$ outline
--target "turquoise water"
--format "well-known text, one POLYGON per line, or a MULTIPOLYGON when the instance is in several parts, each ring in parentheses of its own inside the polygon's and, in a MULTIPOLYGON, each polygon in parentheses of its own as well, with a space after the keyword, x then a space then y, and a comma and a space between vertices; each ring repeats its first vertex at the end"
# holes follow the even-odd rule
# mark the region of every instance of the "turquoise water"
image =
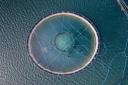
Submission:
POLYGON ((56 34, 55 41, 56 49, 57 47, 60 51, 65 52, 70 51, 72 48, 74 44, 74 42, 73 38, 72 33, 66 32, 62 33, 59 33, 57 36, 56 34))
POLYGON ((37 0, 39 1, 31 0, 26 0, 28 1, 22 0, 0 0, 0 84, 3 85, 127 85, 128 81, 128 62, 127 58, 128 54, 128 45, 127 47, 128 39, 128 20, 122 11, 116 0, 60 0, 37 0), (28 38, 31 31, 36 24, 43 18, 54 13, 61 12, 63 11, 66 12, 72 12, 78 14, 82 16, 87 16, 96 26, 100 36, 100 48, 98 53, 96 57, 93 61, 88 67, 77 73, 70 75, 55 75, 47 72, 41 69, 34 63, 29 55, 27 48, 28 38))

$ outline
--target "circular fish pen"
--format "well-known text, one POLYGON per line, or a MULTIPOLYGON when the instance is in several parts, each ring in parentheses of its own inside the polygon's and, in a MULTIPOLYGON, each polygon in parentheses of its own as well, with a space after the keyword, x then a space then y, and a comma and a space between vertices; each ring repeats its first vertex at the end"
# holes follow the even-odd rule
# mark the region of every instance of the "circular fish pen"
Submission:
POLYGON ((52 15, 51 15, 43 19, 35 26, 30 34, 28 42, 28 48, 30 55, 35 63, 42 69, 55 74, 69 74, 77 72, 84 68, 92 61, 96 54, 98 49, 98 35, 95 28, 89 20, 87 19, 75 14, 71 13, 57 13, 52 15))

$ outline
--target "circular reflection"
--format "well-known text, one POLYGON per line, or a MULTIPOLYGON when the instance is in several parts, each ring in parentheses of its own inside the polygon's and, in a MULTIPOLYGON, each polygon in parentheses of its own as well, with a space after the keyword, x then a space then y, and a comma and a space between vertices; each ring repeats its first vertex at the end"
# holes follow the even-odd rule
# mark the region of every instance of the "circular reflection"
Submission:
POLYGON ((88 65, 93 59, 97 51, 98 47, 98 37, 95 29, 91 23, 86 19, 75 14, 71 13, 58 13, 49 16, 43 19, 35 26, 30 35, 29 39, 28 48, 30 55, 35 63, 40 67, 45 70, 52 73, 59 74, 70 74, 78 71, 82 69, 88 65))

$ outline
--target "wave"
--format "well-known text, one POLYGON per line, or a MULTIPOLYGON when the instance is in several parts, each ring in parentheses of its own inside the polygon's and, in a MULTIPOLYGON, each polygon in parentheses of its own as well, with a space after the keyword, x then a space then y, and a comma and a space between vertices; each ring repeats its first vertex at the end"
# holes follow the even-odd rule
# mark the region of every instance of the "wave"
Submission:
POLYGON ((123 11, 127 18, 128 18, 128 5, 126 4, 124 0, 117 0, 118 3, 121 8, 122 12, 123 11))

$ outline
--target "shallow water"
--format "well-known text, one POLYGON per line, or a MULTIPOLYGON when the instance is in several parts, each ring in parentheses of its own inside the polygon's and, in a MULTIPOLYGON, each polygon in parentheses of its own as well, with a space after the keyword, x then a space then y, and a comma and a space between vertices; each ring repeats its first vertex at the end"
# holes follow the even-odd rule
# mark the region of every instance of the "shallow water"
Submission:
POLYGON ((121 10, 116 0, 80 0, 40 0, 36 1, 34 0, 28 1, 22 0, 0 0, 0 84, 3 85, 122 85, 127 85, 128 75, 128 62, 127 58, 128 54, 128 21, 125 15, 121 10), (43 18, 54 13, 61 12, 63 11, 66 12, 72 12, 78 14, 82 16, 87 16, 96 26, 100 36, 100 49, 97 55, 95 60, 86 68, 79 72, 71 75, 55 75, 47 72, 41 69, 34 63, 29 55, 27 48, 28 38, 31 31, 36 24, 43 18))

